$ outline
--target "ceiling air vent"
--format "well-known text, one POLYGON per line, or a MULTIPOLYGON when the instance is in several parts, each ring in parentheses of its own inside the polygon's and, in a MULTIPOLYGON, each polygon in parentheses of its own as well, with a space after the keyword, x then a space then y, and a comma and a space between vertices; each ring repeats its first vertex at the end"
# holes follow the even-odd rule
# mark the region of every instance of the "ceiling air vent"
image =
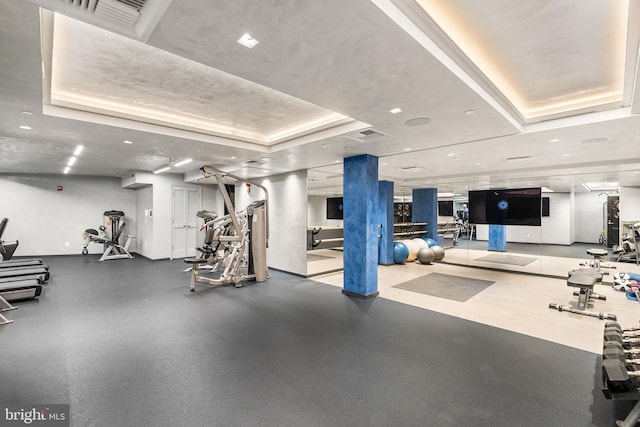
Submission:
POLYGON ((506 159, 504 160, 509 161, 523 160, 528 159, 532 157, 528 155, 526 156, 522 156, 506 158, 506 159))
POLYGON ((133 27, 139 18, 141 9, 144 7, 146 0, 97 0, 97 2, 94 13, 95 16, 113 24, 131 27, 133 27))
MULTIPOLYGON (((53 6, 53 10, 58 11, 63 13, 68 12, 72 17, 77 16, 79 12, 89 15, 101 21, 124 28, 133 28, 137 22, 145 5, 150 0, 58 0, 56 4, 60 6, 53 6)), ((47 8, 52 8, 49 1, 45 0, 35 1, 47 8)))
POLYGON ((344 135, 348 138, 360 142, 376 142, 388 138, 388 135, 371 128, 344 135))
POLYGON ((424 170, 424 168, 417 166, 408 166, 404 167, 401 167, 397 169, 408 172, 418 172, 424 170))

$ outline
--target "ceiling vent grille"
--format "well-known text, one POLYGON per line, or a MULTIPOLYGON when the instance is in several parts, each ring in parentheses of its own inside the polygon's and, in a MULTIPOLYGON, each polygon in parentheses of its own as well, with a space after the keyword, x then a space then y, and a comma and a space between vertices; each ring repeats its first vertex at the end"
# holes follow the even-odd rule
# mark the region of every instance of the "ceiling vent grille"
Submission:
POLYGON ((504 159, 507 161, 513 161, 529 159, 532 157, 527 155, 528 156, 526 156, 511 157, 504 159))
POLYGON ((388 135, 374 129, 370 128, 356 132, 345 135, 345 137, 359 142, 376 142, 388 138, 388 135))
POLYGON ((140 16, 140 12, 143 7, 146 0, 97 0, 94 14, 95 16, 113 24, 131 27, 135 25, 140 16))
POLYGON ((114 25, 130 28, 134 27, 140 16, 141 12, 148 0, 59 0, 59 3, 63 3, 67 8, 82 12, 88 13, 99 19, 114 25))

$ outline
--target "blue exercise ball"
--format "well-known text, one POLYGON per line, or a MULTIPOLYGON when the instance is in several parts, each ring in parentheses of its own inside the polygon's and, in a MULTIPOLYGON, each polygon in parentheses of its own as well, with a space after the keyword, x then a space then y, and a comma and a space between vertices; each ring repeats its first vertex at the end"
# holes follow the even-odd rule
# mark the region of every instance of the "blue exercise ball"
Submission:
POLYGON ((437 241, 432 238, 427 238, 423 239, 425 240, 428 246, 428 247, 432 247, 437 245, 437 241))
POLYGON ((394 242, 393 255, 394 263, 399 264, 404 264, 409 256, 409 250, 405 244, 400 242, 394 242))

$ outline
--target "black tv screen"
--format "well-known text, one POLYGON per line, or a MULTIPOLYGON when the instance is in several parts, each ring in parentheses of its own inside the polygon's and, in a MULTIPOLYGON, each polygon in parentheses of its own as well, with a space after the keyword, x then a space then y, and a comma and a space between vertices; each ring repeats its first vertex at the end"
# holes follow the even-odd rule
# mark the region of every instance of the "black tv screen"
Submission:
POLYGON ((473 224, 523 225, 534 226, 541 226, 541 188, 522 188, 520 189, 500 189, 477 191, 469 191, 469 222, 473 224))
POLYGON ((453 208, 453 201, 438 201, 438 215, 441 216, 450 216, 452 217, 454 213, 453 208))
POLYGON ((343 197, 337 197, 335 198, 327 198, 327 219, 343 219, 343 197))

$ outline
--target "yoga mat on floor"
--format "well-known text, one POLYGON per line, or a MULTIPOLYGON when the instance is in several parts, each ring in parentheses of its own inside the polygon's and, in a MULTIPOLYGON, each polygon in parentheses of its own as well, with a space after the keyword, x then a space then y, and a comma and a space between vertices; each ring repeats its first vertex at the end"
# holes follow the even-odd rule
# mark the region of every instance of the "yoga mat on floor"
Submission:
POLYGON ((524 266, 529 264, 532 262, 537 260, 538 258, 525 257, 521 256, 510 255, 500 254, 492 254, 483 257, 477 258, 474 260, 479 261, 507 264, 513 265, 524 266))
POLYGON ((307 254, 307 262, 310 262, 324 260, 329 259, 333 259, 336 257, 327 256, 323 255, 311 254, 307 254))
POLYGON ((392 287, 452 300, 463 302, 476 295, 494 283, 493 281, 483 280, 466 277, 449 275, 440 273, 432 273, 392 286, 392 287))

